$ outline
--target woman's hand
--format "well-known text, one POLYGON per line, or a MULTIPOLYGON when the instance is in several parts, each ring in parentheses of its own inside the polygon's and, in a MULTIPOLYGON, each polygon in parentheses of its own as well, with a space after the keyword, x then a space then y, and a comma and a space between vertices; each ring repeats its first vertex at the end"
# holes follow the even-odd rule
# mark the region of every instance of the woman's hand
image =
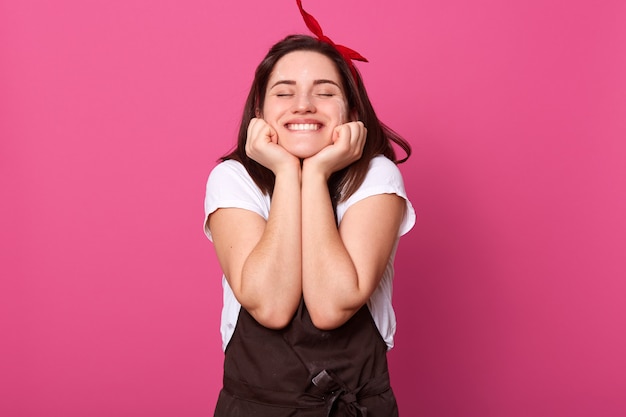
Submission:
POLYGON ((361 157, 367 134, 367 130, 361 121, 353 121, 338 126, 334 129, 332 143, 313 156, 306 159, 304 163, 309 167, 313 167, 322 173, 327 180, 332 173, 336 172, 356 161, 361 157))
POLYGON ((286 165, 291 166, 295 164, 299 164, 299 160, 278 144, 278 136, 275 130, 264 120, 260 118, 253 118, 250 122, 247 131, 246 154, 252 159, 269 169, 276 175, 281 168, 286 165))

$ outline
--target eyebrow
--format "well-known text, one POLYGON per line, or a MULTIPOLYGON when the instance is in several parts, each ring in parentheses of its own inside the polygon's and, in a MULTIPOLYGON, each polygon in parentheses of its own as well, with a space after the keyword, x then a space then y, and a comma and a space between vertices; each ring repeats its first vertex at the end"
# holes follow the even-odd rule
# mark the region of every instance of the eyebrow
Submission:
MULTIPOLYGON (((318 79, 313 82, 314 85, 329 84, 335 85, 336 86, 341 89, 341 86, 336 82, 332 80, 326 79, 318 79)), ((296 82, 292 80, 279 80, 270 87, 270 89, 271 89, 279 85, 296 85, 296 82)))
POLYGON ((332 80, 324 79, 319 79, 321 80, 316 80, 314 81, 314 85, 327 84, 332 84, 336 86, 341 89, 341 86, 336 82, 332 80))

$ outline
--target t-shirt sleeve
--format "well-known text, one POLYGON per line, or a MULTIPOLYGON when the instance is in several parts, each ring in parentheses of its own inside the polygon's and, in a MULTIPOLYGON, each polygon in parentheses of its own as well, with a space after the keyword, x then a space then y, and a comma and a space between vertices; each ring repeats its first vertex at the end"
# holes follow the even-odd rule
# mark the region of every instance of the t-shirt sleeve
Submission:
POLYGON ((227 160, 217 165, 211 172, 207 180, 204 207, 205 214, 204 219, 204 231, 209 240, 212 240, 212 236, 207 224, 208 216, 219 208, 239 208, 252 211, 267 219, 269 214, 269 197, 263 193, 254 182, 241 163, 231 160, 227 160))
POLYGON ((381 194, 395 194, 403 198, 406 202, 406 208, 404 217, 400 226, 398 237, 406 234, 414 225, 416 221, 416 214, 412 205, 407 196, 402 175, 396 164, 384 156, 377 156, 371 160, 367 175, 359 189, 343 203, 340 203, 337 208, 337 215, 340 222, 348 208, 359 201, 371 196, 381 194))

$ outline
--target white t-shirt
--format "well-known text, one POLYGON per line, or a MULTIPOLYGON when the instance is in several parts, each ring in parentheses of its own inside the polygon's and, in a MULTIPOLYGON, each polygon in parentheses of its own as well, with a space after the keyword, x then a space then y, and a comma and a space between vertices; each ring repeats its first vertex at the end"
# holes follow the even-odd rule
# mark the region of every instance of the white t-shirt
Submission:
MULTIPOLYGON (((390 350, 393 346, 396 323, 395 313, 392 306, 393 264, 399 238, 410 230, 415 223, 416 217, 413 207, 407 198, 401 173, 395 164, 380 154, 372 159, 365 179, 356 192, 345 201, 337 205, 337 216, 339 223, 350 206, 367 197, 380 194, 396 194, 406 200, 406 209, 393 250, 380 283, 368 302, 369 310, 382 337, 390 350)), ((241 163, 230 159, 217 165, 210 174, 206 185, 204 232, 211 241, 211 233, 207 226, 208 216, 219 208, 237 208, 246 209, 258 214, 267 220, 269 216, 270 204, 270 197, 260 190, 241 163)), ((223 275, 222 280, 223 290, 223 306, 221 322, 222 346, 224 350, 234 332, 241 307, 227 281, 223 275)))

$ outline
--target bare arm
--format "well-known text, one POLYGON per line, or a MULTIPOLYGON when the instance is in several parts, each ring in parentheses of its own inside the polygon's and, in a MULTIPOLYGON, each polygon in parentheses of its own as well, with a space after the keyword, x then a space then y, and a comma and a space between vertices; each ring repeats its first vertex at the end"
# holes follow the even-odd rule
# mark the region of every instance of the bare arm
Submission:
POLYGON ((326 329, 339 327, 367 302, 379 283, 396 240, 400 224, 404 215, 405 203, 403 199, 394 194, 382 194, 366 198, 350 207, 343 217, 340 229, 336 226, 327 183, 330 174, 359 157, 365 133, 359 131, 359 125, 350 124, 349 129, 339 132, 340 138, 334 143, 338 146, 304 161, 302 175, 302 281, 304 299, 316 327, 326 329), (346 143, 350 137, 354 142, 346 143))
POLYGON ((227 280, 240 304, 261 324, 270 328, 281 328, 288 324, 297 308, 302 295, 301 240, 300 162, 294 158, 271 145, 271 131, 265 123, 253 122, 249 130, 249 141, 253 143, 248 151, 251 156, 258 158, 271 167, 276 176, 276 181, 267 222, 257 214, 243 209, 227 208, 219 209, 210 216, 208 220, 218 258, 227 280), (270 150, 263 149, 270 145, 270 150), (263 137, 269 139, 265 143, 263 137), (251 137, 258 139, 251 141, 251 137))
POLYGON ((303 199, 303 290, 305 302, 316 327, 326 329, 336 328, 343 324, 360 308, 367 302, 379 284, 396 240, 400 224, 404 215, 405 203, 403 199, 394 194, 383 194, 369 197, 351 206, 344 216, 339 231, 336 227, 330 201, 324 201, 324 196, 328 196, 328 189, 324 190, 324 183, 307 190, 308 197, 303 199))

